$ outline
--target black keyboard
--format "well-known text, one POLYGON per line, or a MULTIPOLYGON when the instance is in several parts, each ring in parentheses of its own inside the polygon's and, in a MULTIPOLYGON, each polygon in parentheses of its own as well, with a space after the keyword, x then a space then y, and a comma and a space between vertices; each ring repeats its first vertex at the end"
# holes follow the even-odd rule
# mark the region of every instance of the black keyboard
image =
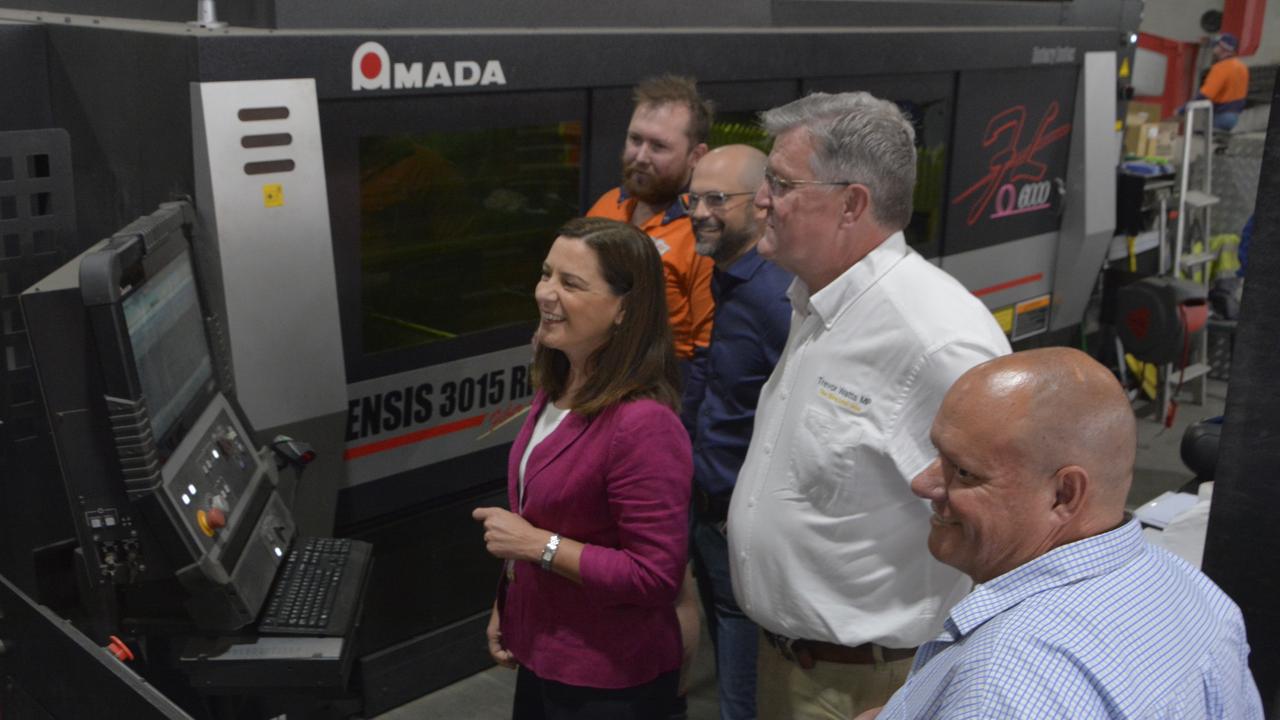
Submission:
POLYGON ((258 625, 259 634, 345 636, 356 620, 371 558, 371 546, 365 542, 333 538, 299 537, 294 541, 291 551, 278 571, 274 585, 265 603, 258 625))

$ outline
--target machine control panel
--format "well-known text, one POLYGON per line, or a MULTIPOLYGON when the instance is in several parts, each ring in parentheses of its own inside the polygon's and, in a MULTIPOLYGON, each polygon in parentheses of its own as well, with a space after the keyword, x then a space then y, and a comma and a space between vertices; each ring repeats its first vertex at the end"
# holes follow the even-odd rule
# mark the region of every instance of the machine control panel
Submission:
MULTIPOLYGON (((243 428, 223 399, 219 398, 183 442, 179 450, 163 470, 165 494, 192 538, 207 552, 217 543, 221 535, 233 528, 244 512, 243 502, 255 476, 260 474, 259 461, 243 428)), ((248 518, 248 522, 255 522, 257 518, 248 518)))

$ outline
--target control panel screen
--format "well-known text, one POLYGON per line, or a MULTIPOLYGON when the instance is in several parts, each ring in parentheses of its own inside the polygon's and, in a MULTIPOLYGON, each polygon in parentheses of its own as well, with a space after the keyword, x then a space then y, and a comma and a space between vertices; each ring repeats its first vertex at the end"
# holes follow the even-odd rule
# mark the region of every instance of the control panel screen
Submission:
POLYGON ((154 434, 162 447, 171 447, 179 438, 170 438, 181 430, 174 425, 198 397, 203 398, 213 391, 212 366, 189 254, 185 252, 176 260, 168 264, 123 301, 123 310, 140 383, 148 406, 154 434))

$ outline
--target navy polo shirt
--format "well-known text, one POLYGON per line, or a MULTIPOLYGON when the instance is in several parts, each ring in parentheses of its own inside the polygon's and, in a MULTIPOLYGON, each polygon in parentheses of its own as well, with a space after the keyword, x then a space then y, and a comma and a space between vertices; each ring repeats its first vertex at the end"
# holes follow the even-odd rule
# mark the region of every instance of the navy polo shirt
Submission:
POLYGON ((749 444, 760 390, 772 372, 787 339, 792 310, 786 291, 792 280, 791 274, 763 258, 754 247, 725 270, 715 269, 712 280, 715 313, 711 341, 707 352, 705 378, 700 397, 685 397, 686 410, 697 410, 692 437, 695 485, 713 496, 732 492, 749 444))

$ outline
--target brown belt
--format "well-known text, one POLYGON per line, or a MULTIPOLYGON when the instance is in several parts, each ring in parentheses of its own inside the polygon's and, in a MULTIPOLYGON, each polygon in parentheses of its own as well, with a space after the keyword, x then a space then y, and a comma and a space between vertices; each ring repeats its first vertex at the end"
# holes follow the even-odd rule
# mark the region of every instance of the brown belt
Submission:
MULTIPOLYGON (((845 664, 873 664, 877 663, 875 644, 869 643, 850 647, 822 641, 786 638, 764 630, 765 638, 788 659, 793 661, 805 669, 811 669, 818 661, 845 664)), ((917 648, 893 648, 879 647, 880 660, 888 662, 909 659, 915 656, 917 648)))

